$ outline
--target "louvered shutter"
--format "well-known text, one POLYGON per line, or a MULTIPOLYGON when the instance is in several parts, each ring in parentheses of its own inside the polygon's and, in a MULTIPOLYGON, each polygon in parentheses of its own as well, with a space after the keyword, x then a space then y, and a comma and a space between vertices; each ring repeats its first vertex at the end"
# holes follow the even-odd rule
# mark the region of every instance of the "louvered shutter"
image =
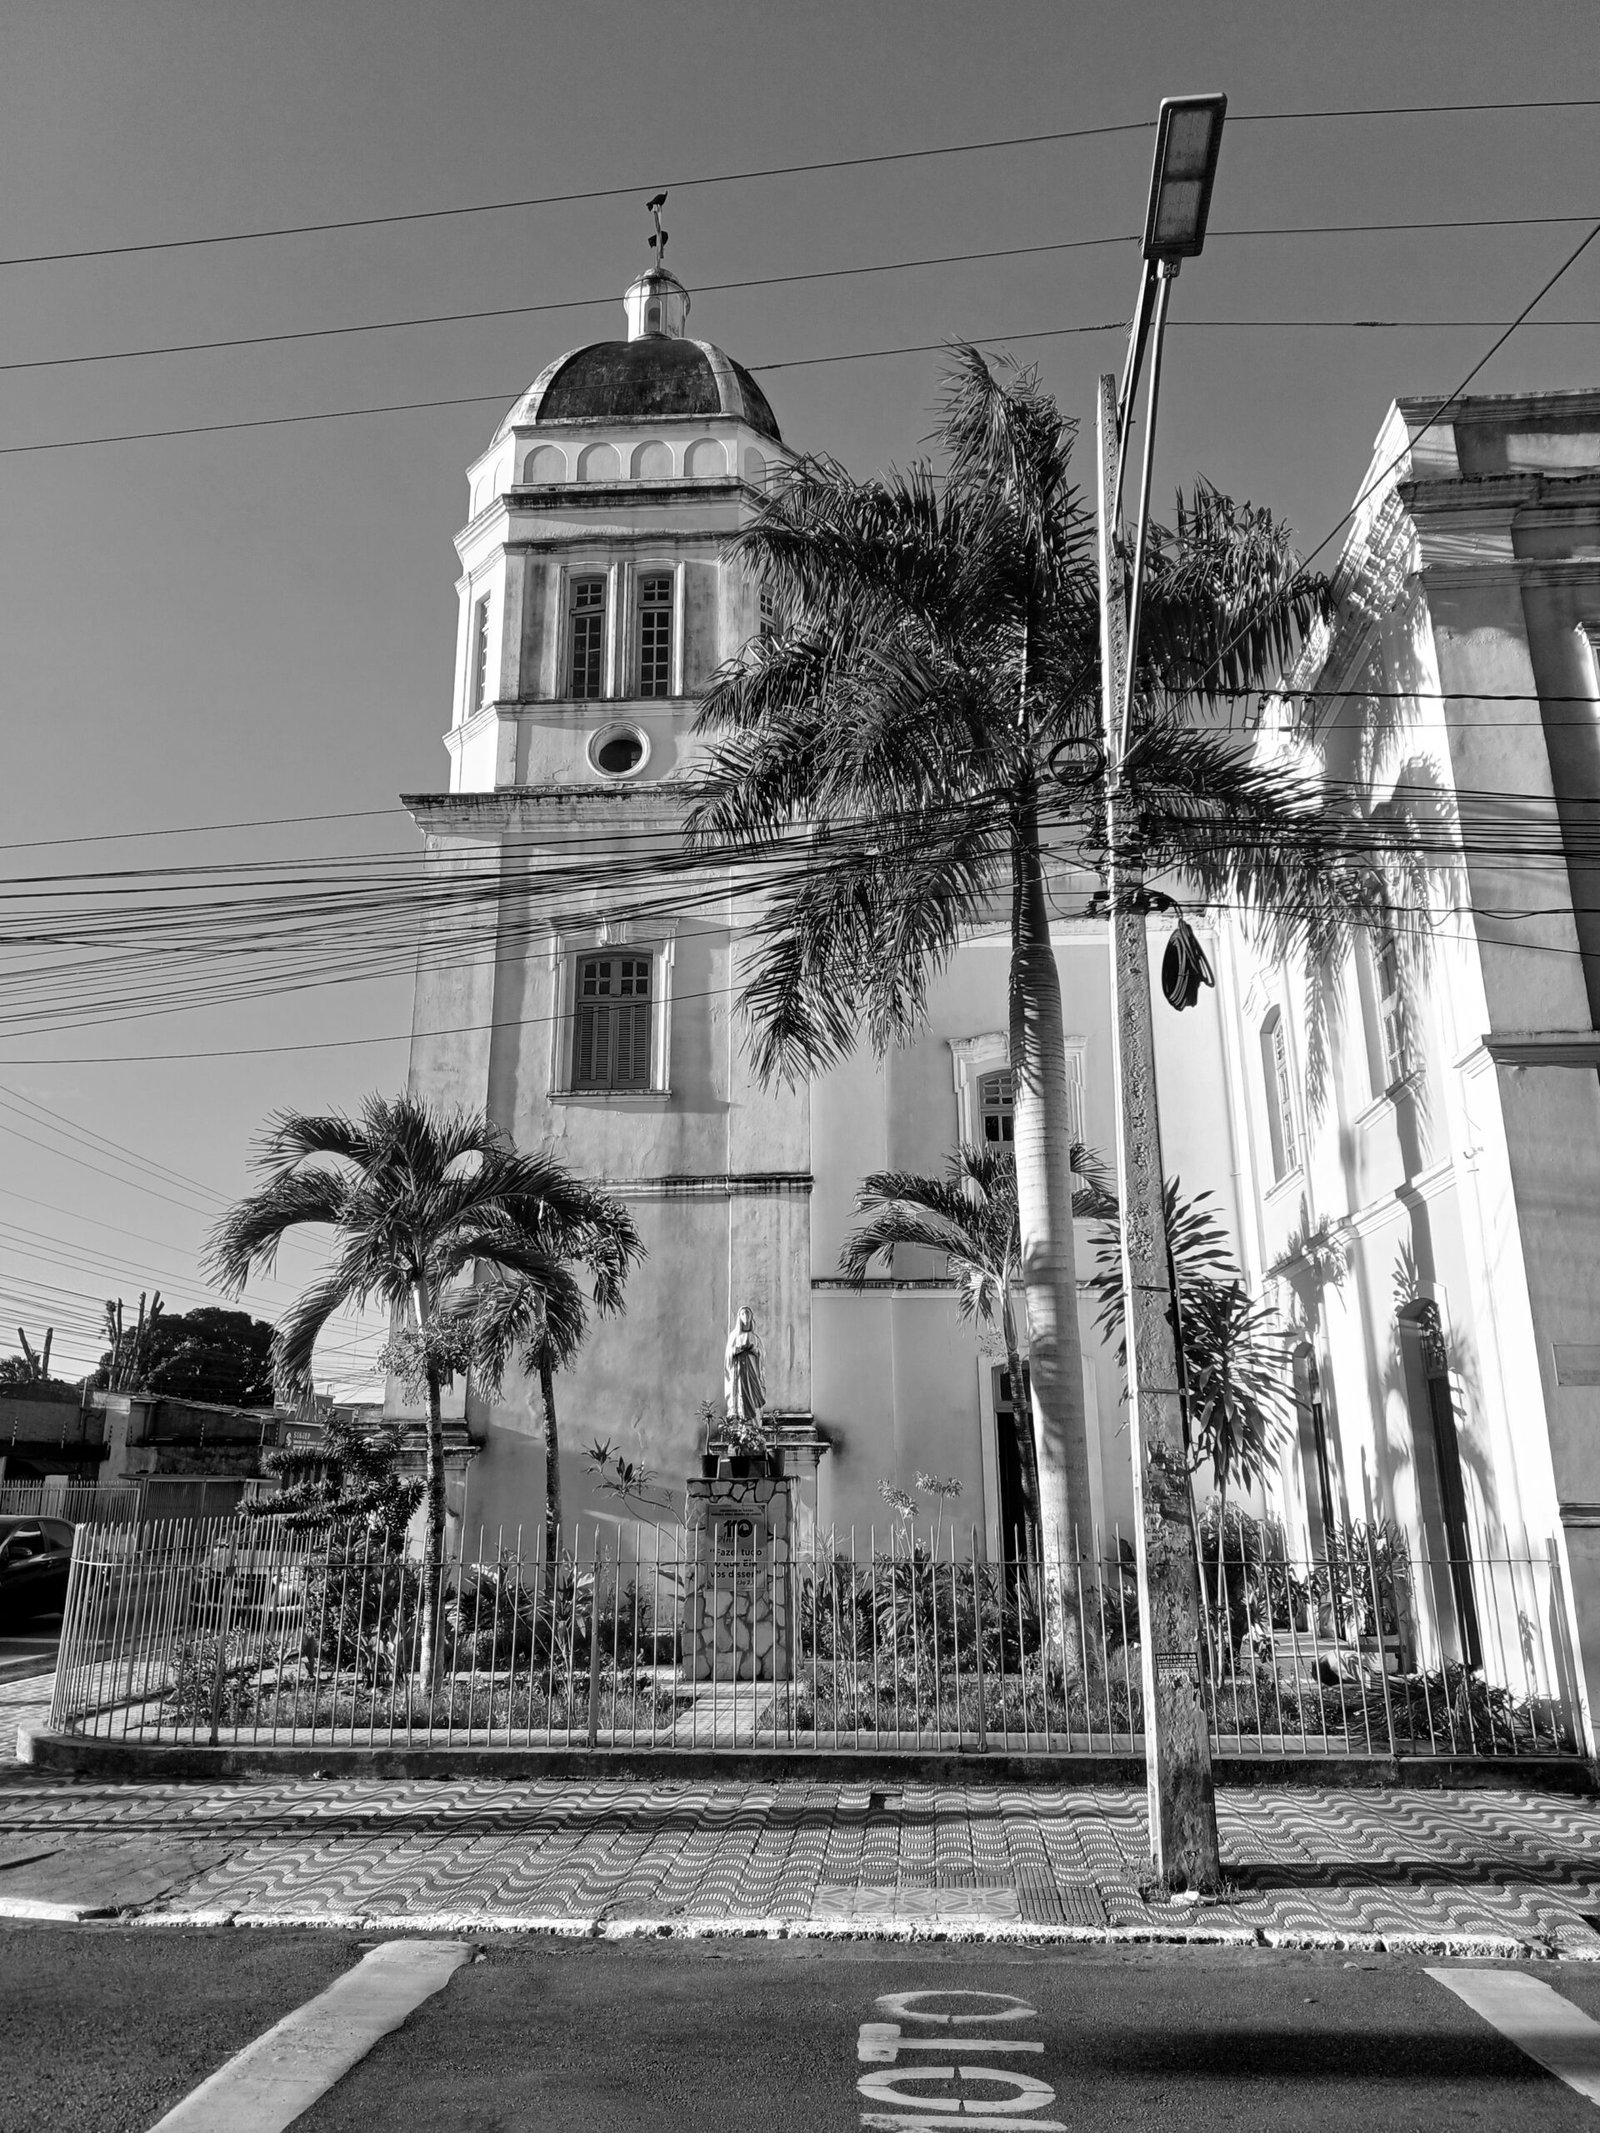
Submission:
POLYGON ((618 1040, 615 1086, 642 1089, 650 1085, 650 1002, 645 999, 627 1002, 618 1010, 618 1040))

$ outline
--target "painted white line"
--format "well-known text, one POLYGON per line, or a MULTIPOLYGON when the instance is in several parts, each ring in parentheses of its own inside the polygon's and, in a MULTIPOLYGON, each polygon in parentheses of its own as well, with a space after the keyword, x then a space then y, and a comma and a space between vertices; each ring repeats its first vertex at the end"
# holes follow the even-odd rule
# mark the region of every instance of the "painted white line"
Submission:
POLYGON ((1453 1993, 1528 2056, 1591 2102, 1600 2105, 1600 2025, 1538 1978, 1517 1972, 1429 1967, 1427 1974, 1453 1993))
POLYGON ((281 2133, 413 2011, 447 1984, 455 1969, 470 1958, 471 1947, 461 1942, 395 1941, 377 1948, 320 1994, 284 2018, 218 2070, 158 2122, 150 2133, 281 2133))

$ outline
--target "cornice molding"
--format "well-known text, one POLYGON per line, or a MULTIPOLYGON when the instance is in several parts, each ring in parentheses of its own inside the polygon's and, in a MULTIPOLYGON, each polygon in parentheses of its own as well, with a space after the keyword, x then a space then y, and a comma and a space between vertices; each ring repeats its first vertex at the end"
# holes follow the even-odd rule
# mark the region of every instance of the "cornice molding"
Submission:
POLYGON ((1600 1069, 1600 1031, 1547 1031, 1543 1032, 1498 1032, 1486 1034, 1482 1040, 1483 1049, 1497 1066, 1520 1068, 1545 1067, 1600 1069))
POLYGON ((724 1200, 740 1198, 789 1197, 809 1198, 813 1188, 813 1175, 808 1171, 755 1171, 738 1173, 670 1174, 652 1178, 600 1179, 603 1190, 623 1200, 644 1201, 669 1200, 724 1200))

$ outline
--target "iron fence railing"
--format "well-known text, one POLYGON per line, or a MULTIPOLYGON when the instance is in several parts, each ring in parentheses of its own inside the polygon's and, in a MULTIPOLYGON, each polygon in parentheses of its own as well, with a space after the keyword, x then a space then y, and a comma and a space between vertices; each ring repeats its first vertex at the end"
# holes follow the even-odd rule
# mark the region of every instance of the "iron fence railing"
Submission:
POLYGON ((138 1518, 141 1507, 141 1492, 138 1485, 104 1486, 42 1481, 0 1483, 0 1516, 51 1517, 71 1522, 122 1523, 138 1518))
MULTIPOLYGON (((776 1543, 752 1520, 707 1530, 645 1525, 570 1534, 555 1551, 517 1536, 449 1555, 429 1580, 418 1557, 377 1541, 244 1516, 224 1520, 82 1527, 75 1551, 51 1724, 76 1733, 150 1742, 964 1752, 1070 1756, 1143 1752, 1138 1603, 1131 1551, 1119 1534, 1078 1564, 986 1558, 975 1536, 950 1529, 776 1543)), ((1556 1558, 1550 1550, 1446 1562, 1356 1537, 1328 1559, 1292 1561, 1250 1541, 1222 1547, 1201 1531, 1206 1607, 1201 1665, 1218 1751, 1260 1757, 1571 1756, 1583 1753, 1583 1729, 1556 1558)))

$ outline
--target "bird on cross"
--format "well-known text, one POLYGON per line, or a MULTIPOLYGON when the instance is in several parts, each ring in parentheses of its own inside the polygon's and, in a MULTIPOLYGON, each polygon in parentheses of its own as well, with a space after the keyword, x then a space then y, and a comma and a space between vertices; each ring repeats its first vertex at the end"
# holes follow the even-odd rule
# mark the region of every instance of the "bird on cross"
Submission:
POLYGON ((660 211, 667 199, 667 190, 663 189, 646 203, 647 209, 652 215, 654 223, 654 232, 647 241, 651 249, 657 253, 658 264, 664 265, 664 257, 668 234, 661 226, 660 211))

